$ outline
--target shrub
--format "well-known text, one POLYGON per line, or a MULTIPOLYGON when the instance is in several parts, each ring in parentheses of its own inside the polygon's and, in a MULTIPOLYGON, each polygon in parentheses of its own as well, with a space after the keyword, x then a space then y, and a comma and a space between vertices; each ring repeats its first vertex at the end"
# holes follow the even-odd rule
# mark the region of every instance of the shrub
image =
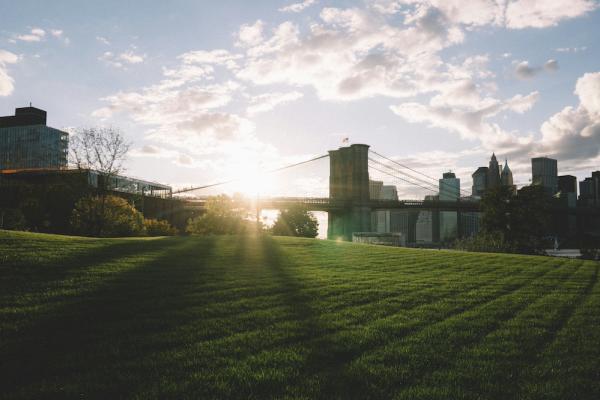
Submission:
POLYGON ((26 226, 25 218, 23 214, 19 209, 9 208, 0 209, 0 229, 13 230, 24 230, 26 226))
POLYGON ((178 234, 178 230, 169 224, 169 222, 164 220, 150 219, 144 219, 144 225, 145 231, 148 236, 172 236, 178 234))
POLYGON ((206 211, 202 216, 189 220, 186 231, 191 234, 205 235, 210 234, 240 234, 256 230, 257 226, 254 222, 247 219, 248 213, 244 206, 234 199, 224 195, 220 195, 209 198, 206 203, 206 211))
POLYGON ((477 252, 491 252, 514 253, 518 251, 515 245, 507 241, 501 233, 490 233, 482 232, 475 236, 469 238, 459 239, 454 242, 453 248, 459 250, 477 252))
POLYGON ((133 236, 144 235, 144 219, 142 214, 138 211, 124 199, 116 196, 91 196, 80 199, 76 204, 71 216, 70 225, 73 233, 82 235, 106 237, 133 236))

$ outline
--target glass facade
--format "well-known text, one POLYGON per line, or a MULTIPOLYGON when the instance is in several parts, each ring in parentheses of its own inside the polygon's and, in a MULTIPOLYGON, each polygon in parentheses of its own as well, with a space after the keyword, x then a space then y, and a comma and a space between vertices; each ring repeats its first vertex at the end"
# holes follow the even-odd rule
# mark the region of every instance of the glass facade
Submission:
POLYGON ((0 127, 0 170, 35 169, 62 169, 67 167, 68 139, 68 133, 43 125, 0 127))

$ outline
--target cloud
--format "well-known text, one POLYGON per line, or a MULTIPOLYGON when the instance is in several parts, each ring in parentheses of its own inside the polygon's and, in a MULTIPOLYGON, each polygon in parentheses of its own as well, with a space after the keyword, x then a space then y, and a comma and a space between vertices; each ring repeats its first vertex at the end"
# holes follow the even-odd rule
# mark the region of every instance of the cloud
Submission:
POLYGON ((142 63, 145 59, 145 54, 136 54, 131 51, 123 52, 119 54, 115 54, 110 51, 105 51, 98 59, 113 67, 118 68, 124 68, 128 65, 142 63))
POLYGON ((530 66, 529 62, 527 61, 516 62, 516 65, 514 70, 515 76, 519 79, 523 80, 530 79, 536 76, 544 70, 552 72, 558 70, 559 66, 557 60, 551 59, 546 61, 542 67, 534 66, 535 67, 530 66))
POLYGON ((380 95, 395 97, 410 96, 435 89, 437 85, 442 84, 445 65, 439 60, 438 51, 463 40, 463 34, 459 28, 448 25, 444 15, 432 7, 422 7, 408 17, 405 25, 398 26, 387 22, 385 18, 357 8, 345 9, 325 8, 320 12, 321 23, 312 23, 307 34, 302 35, 298 26, 288 20, 273 29, 271 34, 258 44, 247 48, 245 62, 236 74, 238 78, 260 85, 282 83, 294 86, 313 86, 320 98, 327 100, 352 100, 380 95))
POLYGON ((14 37, 18 40, 28 42, 39 42, 45 37, 46 33, 43 29, 39 28, 34 28, 30 30, 30 33, 17 35, 14 37))
POLYGON ((267 93, 252 97, 250 100, 250 104, 247 109, 247 113, 250 115, 254 115, 258 113, 265 112, 269 111, 273 109, 278 105, 294 101, 303 97, 303 93, 296 91, 285 93, 275 92, 277 93, 267 93))
POLYGON ((18 56, 8 51, 0 49, 0 96, 8 96, 13 92, 14 88, 14 80, 8 73, 7 68, 7 64, 15 64, 18 60, 18 56))
POLYGON ((100 36, 96 36, 96 40, 101 43, 105 45, 110 45, 110 41, 104 37, 100 36))
POLYGON ((134 52, 128 51, 130 52, 126 52, 119 54, 118 58, 123 61, 130 64, 135 64, 140 63, 144 61, 145 55, 141 55, 133 53, 134 52))
POLYGON ((585 74, 577 80, 575 92, 579 99, 579 105, 575 107, 569 106, 554 115, 541 125, 542 147, 534 150, 541 154, 548 154, 563 160, 589 160, 600 156, 600 72, 585 74))
POLYGON ((536 28, 544 28, 557 25, 560 21, 582 16, 596 9, 598 6, 596 2, 592 0, 518 0, 507 3, 504 19, 506 27, 513 29, 536 28))
POLYGON ((287 6, 283 7, 278 10, 281 12, 290 12, 297 13, 302 11, 308 7, 316 3, 316 0, 304 0, 304 1, 296 3, 291 4, 287 6))
MULTIPOLYGON (((412 123, 428 123, 428 126, 441 128, 457 133, 464 139, 478 139, 485 145, 496 143, 500 140, 506 140, 510 135, 502 130, 498 125, 488 120, 504 111, 510 111, 522 114, 532 108, 539 98, 539 92, 533 92, 525 96, 516 95, 509 99, 503 101, 492 98, 479 98, 474 96, 469 101, 449 100, 444 101, 437 97, 432 98, 429 105, 412 102, 403 103, 390 107, 395 114, 412 123)), ((448 94, 448 99, 453 98, 455 92, 451 90, 448 94)))
POLYGON ((463 0, 430 0, 426 1, 412 0, 371 0, 367 2, 370 8, 382 14, 393 14, 406 12, 410 8, 417 8, 429 5, 438 9, 443 12, 448 20, 455 24, 461 24, 472 27, 488 25, 504 27, 510 29, 543 28, 554 26, 562 21, 582 16, 594 10, 599 6, 594 0, 516 0, 509 1, 501 0, 475 0, 469 1, 468 8, 463 0))
POLYGON ((587 50, 587 46, 582 46, 580 47, 565 47, 557 48, 554 50, 558 52, 575 53, 582 52, 587 50))
POLYGON ((243 47, 248 46, 254 46, 258 44, 263 40, 263 36, 264 22, 258 19, 254 24, 250 25, 249 24, 245 24, 241 26, 238 32, 238 42, 235 44, 243 47))

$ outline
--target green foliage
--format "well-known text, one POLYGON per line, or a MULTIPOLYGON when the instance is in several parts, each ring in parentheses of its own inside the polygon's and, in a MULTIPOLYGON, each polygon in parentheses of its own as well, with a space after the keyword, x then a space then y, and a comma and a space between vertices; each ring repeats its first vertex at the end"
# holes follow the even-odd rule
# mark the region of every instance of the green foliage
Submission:
POLYGON ((598 376, 600 369, 600 266, 597 262, 508 254, 489 254, 398 248, 259 235, 115 239, 94 239, 0 231, 0 274, 2 285, 0 308, 0 373, 2 377, 2 397, 13 399, 49 398, 226 399, 584 399, 600 399, 598 376))
POLYGON ((116 196, 108 195, 104 196, 91 196, 80 199, 76 204, 70 219, 72 232, 79 235, 105 237, 113 237, 136 236, 144 234, 144 219, 142 214, 138 211, 124 199, 116 196))
POLYGON ((308 212, 305 208, 299 206, 289 209, 280 211, 277 219, 271 229, 272 235, 285 236, 294 236, 314 238, 318 233, 318 222, 312 213, 308 212))
POLYGON ((484 231, 475 236, 456 240, 452 247, 457 250, 477 252, 509 253, 517 252, 516 249, 512 243, 506 241, 503 235, 497 232, 486 232, 484 231))
POLYGON ((541 186, 525 186, 515 195, 510 188, 503 186, 486 192, 481 203, 483 214, 482 223, 483 231, 487 233, 479 242, 491 241, 488 245, 493 248, 500 237, 506 248, 512 251, 523 253, 537 253, 542 250, 544 243, 544 236, 548 236, 549 232, 552 199, 541 186))
POLYGON ((11 230, 24 230, 26 227, 26 223, 25 218, 23 214, 19 209, 5 208, 0 208, 0 229, 11 230))
POLYGON ((218 234, 237 234, 251 231, 256 228, 255 223, 247 219, 248 213, 245 205, 238 199, 223 195, 218 195, 207 199, 205 207, 205 213, 199 217, 189 220, 186 232, 199 235, 218 234))
POLYGON ((170 225, 168 221, 164 220, 150 219, 144 219, 144 223, 145 233, 149 236, 172 236, 178 234, 178 230, 170 225))

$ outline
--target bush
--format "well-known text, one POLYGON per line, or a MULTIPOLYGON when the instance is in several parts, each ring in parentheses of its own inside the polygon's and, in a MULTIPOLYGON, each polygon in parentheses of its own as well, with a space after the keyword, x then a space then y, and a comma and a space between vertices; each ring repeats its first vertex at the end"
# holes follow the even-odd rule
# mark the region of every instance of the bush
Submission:
POLYGON ((110 237, 129 236, 136 236, 144 234, 144 219, 142 214, 138 211, 124 199, 116 196, 91 196, 80 199, 76 204, 71 216, 70 225, 73 233, 88 236, 110 237))
POLYGON ((220 195, 209 198, 206 203, 206 211, 202 216, 189 220, 186 231, 191 234, 205 235, 210 234, 239 234, 253 231, 257 229, 256 223, 247 219, 248 213, 244 206, 234 199, 224 195, 220 195))
POLYGON ((172 236, 178 234, 178 230, 169 224, 169 222, 164 220, 150 219, 144 219, 144 225, 145 231, 148 236, 172 236))
POLYGON ((482 232, 475 236, 469 238, 459 239, 454 242, 453 248, 459 250, 477 252, 511 253, 517 252, 515 245, 507 241, 501 233, 490 233, 482 232))
POLYGON ((24 230, 26 226, 25 218, 23 214, 19 209, 9 208, 0 209, 0 229, 13 230, 24 230))

